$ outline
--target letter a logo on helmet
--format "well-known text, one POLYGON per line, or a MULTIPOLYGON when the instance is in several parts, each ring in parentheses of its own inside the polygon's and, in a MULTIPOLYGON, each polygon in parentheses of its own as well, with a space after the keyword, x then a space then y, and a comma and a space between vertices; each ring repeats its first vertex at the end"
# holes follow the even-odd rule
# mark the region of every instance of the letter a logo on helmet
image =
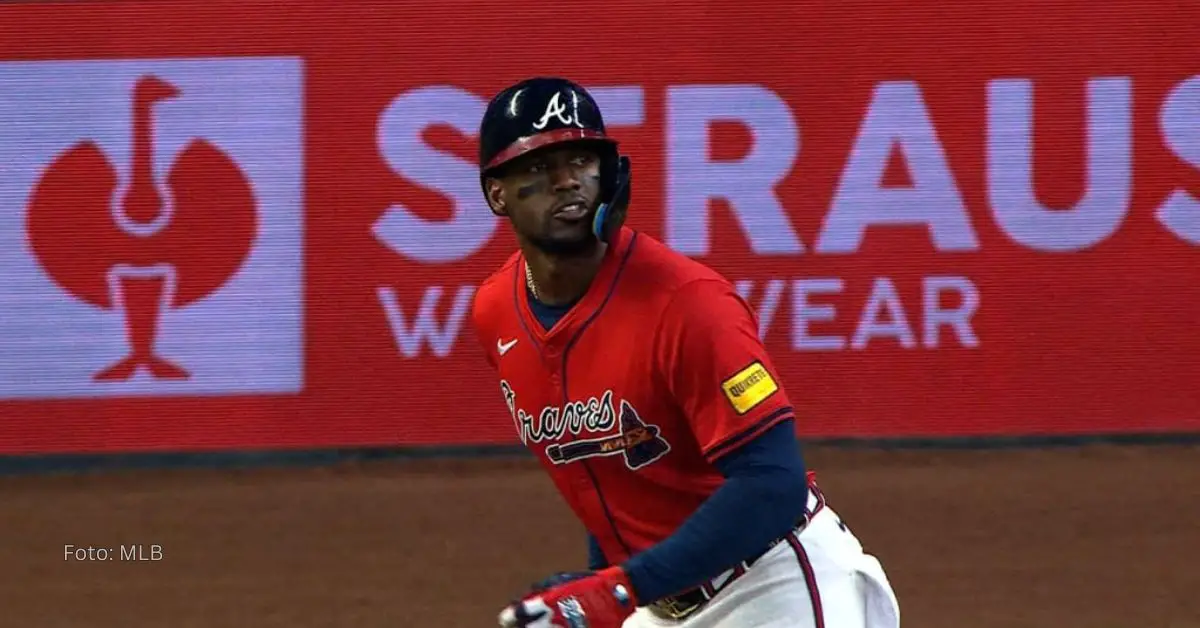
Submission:
POLYGON ((549 123, 552 116, 564 125, 574 126, 580 128, 584 128, 579 118, 578 105, 579 98, 577 92, 571 91, 572 108, 571 113, 567 113, 567 107, 560 102, 561 92, 554 92, 547 104, 545 111, 540 119, 532 125, 535 130, 543 130, 549 123))
POLYGON ((593 223, 593 231, 601 241, 609 241, 623 223, 629 200, 630 160, 619 153, 616 140, 608 136, 599 107, 591 95, 580 86, 566 79, 539 77, 524 80, 503 90, 489 102, 480 126, 479 137, 479 162, 481 182, 486 195, 486 178, 499 175, 505 163, 536 150, 568 142, 585 142, 595 149, 601 160, 601 198, 593 223))

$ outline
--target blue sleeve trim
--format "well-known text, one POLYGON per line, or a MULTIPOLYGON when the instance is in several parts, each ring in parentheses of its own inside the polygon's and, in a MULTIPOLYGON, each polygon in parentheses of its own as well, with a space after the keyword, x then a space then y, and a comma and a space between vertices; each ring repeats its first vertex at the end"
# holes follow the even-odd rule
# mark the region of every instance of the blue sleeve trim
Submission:
POLYGON ((745 429, 728 437, 722 441, 709 448, 704 454, 709 461, 714 461, 743 444, 752 437, 783 420, 793 418, 793 409, 790 405, 775 410, 745 429))

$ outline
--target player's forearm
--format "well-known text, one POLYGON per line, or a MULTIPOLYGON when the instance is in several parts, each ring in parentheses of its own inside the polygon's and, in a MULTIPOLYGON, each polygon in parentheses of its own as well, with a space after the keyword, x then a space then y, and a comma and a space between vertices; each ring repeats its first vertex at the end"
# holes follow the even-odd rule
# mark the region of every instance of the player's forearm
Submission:
POLYGON ((758 552, 794 527, 804 514, 807 498, 807 482, 804 463, 795 440, 794 426, 788 421, 768 431, 746 447, 744 452, 730 453, 728 479, 671 537, 626 562, 624 566, 639 600, 644 604, 694 587, 758 552))
POLYGON ((781 473, 757 478, 733 478, 717 491, 675 534, 647 551, 630 559, 625 566, 638 599, 644 602, 658 599, 696 586, 760 551, 771 541, 785 534, 801 517, 806 491, 793 474, 781 473))

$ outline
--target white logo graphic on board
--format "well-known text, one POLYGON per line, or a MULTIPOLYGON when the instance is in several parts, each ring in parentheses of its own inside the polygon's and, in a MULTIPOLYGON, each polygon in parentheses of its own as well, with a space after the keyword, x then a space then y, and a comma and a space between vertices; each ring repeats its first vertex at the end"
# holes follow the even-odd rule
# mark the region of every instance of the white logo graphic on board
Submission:
POLYGON ((301 62, 292 58, 207 59, 0 63, 0 85, 17 86, 0 99, 0 161, 6 173, 0 180, 0 275, 7 286, 0 293, 0 398, 38 398, 269 393, 294 393, 302 387, 302 247, 303 219, 301 62))

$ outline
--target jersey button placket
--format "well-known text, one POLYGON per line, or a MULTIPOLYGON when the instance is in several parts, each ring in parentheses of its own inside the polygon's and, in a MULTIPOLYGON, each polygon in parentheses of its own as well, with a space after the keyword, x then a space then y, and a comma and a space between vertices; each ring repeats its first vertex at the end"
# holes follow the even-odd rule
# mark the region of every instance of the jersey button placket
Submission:
POLYGON ((560 349, 552 345, 547 345, 543 355, 544 366, 549 374, 549 380, 554 390, 558 400, 564 400, 566 392, 562 388, 562 375, 561 371, 562 365, 562 355, 560 349))
MULTIPOLYGON (((564 412, 569 399, 569 392, 564 385, 565 376, 562 348, 548 342, 543 353, 544 365, 548 373, 548 380, 558 403, 564 412)), ((566 472, 577 492, 588 494, 590 498, 582 499, 586 504, 595 501, 595 486, 583 462, 568 463, 566 472)), ((568 432, 561 435, 561 442, 569 442, 574 440, 574 436, 568 432)))

